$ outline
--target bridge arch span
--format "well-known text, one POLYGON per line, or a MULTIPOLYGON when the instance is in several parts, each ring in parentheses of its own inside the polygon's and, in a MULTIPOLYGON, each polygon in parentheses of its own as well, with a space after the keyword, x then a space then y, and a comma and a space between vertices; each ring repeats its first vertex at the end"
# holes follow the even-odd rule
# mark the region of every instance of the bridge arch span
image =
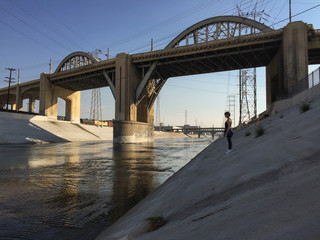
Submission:
POLYGON ((72 53, 65 57, 58 66, 55 71, 55 73, 72 69, 84 66, 94 63, 99 62, 99 59, 96 58, 90 54, 85 52, 79 51, 72 53))
POLYGON ((232 38, 255 33, 262 32, 271 31, 272 29, 268 26, 254 20, 243 17, 237 16, 219 16, 217 17, 209 18, 199 22, 191 26, 185 30, 181 33, 166 46, 165 49, 173 48, 179 46, 187 45, 196 44, 218 40, 232 38))
MULTIPOLYGON (((170 49, 181 46, 194 45, 216 41, 235 38, 243 36, 265 32, 273 31, 273 29, 264 24, 248 18, 236 16, 218 16, 203 20, 189 27, 172 40, 164 49, 170 49)), ((146 74, 147 77, 143 80, 137 91, 136 98, 137 104, 141 98, 142 89, 146 89, 148 84, 153 86, 151 93, 150 100, 148 104, 148 108, 151 109, 157 97, 168 78, 168 77, 161 75, 157 72, 159 68, 158 62, 153 62, 148 71, 150 74, 146 74)))

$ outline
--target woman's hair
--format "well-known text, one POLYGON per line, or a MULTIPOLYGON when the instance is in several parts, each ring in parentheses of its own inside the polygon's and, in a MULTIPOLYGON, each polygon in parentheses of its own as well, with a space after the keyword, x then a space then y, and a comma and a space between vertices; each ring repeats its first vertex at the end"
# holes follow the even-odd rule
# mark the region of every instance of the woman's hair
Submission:
POLYGON ((229 113, 228 111, 224 113, 224 115, 230 117, 231 113, 230 115, 230 111, 229 113))

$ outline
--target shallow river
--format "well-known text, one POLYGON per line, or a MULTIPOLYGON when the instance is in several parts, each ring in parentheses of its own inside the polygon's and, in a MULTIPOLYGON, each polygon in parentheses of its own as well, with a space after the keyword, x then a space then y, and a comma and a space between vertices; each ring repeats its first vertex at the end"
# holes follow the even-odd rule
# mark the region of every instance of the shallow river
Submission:
POLYGON ((112 142, 74 143, 65 143, 34 145, 0 145, 0 239, 93 239, 106 228, 183 166, 211 142, 211 138, 201 139, 156 139, 153 144, 134 144, 113 146, 112 142))

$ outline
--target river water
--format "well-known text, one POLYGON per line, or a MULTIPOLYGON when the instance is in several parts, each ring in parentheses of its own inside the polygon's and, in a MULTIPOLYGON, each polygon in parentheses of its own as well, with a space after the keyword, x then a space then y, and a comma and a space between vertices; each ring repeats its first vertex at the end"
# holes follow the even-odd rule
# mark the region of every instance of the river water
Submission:
POLYGON ((0 145, 0 239, 93 239, 116 220, 188 162, 211 142, 211 138, 198 139, 187 138, 183 139, 156 139, 154 143, 144 144, 112 145, 112 142, 98 142, 82 143, 78 142, 34 145, 0 145))

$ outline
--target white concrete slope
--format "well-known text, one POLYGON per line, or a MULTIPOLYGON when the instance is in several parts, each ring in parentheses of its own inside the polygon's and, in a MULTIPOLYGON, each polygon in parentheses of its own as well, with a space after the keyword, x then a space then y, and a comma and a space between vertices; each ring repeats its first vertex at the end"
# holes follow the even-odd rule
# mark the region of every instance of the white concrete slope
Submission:
POLYGON ((113 128, 107 127, 99 127, 80 124, 73 124, 69 122, 61 121, 49 121, 45 116, 39 116, 6 112, 0 112, 0 144, 21 143, 40 143, 53 142, 76 141, 91 141, 112 140, 113 134, 113 128))
POLYGON ((99 240, 104 239, 150 239, 155 240, 216 239, 220 240, 225 239, 282 239, 295 240, 308 239, 320 239, 320 107, 320 99, 311 102, 311 110, 301 114, 297 105, 276 114, 259 122, 265 130, 264 134, 256 139, 255 134, 255 126, 250 126, 235 133, 233 138, 234 148, 232 153, 226 155, 227 139, 222 139, 213 143, 173 176, 98 237, 99 240), (168 221, 166 225, 152 232, 145 232, 148 224, 145 218, 161 216, 168 221), (246 137, 247 132, 252 134, 246 137))

